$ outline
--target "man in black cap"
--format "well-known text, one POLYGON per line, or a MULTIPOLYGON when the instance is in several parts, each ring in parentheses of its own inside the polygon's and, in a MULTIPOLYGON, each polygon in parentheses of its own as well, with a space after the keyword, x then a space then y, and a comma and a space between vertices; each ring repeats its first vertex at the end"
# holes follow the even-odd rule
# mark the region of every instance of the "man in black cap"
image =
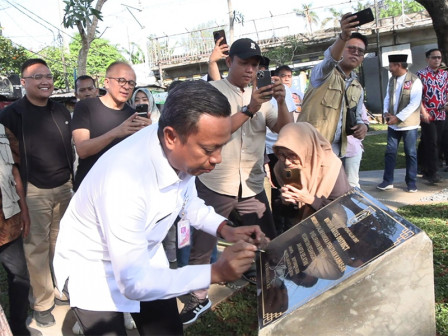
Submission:
POLYGON ((399 142, 403 138, 406 161, 406 173, 405 180, 408 192, 417 192, 416 182, 417 172, 417 154, 416 147, 418 128, 420 121, 420 109, 422 94, 422 84, 419 78, 414 74, 408 71, 407 54, 396 54, 394 55, 389 55, 389 70, 392 75, 388 83, 387 92, 384 102, 383 114, 388 125, 387 145, 385 155, 385 168, 383 176, 383 182, 376 187, 382 191, 393 189, 394 176, 394 172, 399 142))
MULTIPOLYGON (((232 125, 232 136, 229 142, 222 148, 222 162, 216 166, 214 170, 196 179, 196 186, 199 197, 205 200, 206 204, 212 206, 218 214, 224 215, 228 218, 231 212, 236 210, 240 216, 244 225, 254 224, 259 225, 266 236, 272 239, 276 234, 274 223, 264 188, 264 181, 265 173, 263 169, 266 133, 266 126, 278 133, 283 126, 292 121, 292 117, 285 104, 285 88, 278 77, 273 77, 273 84, 260 88, 256 88, 256 76, 262 56, 258 44, 249 38, 241 38, 232 44, 225 62, 229 68, 228 77, 221 80, 209 82, 227 97, 231 105, 232 125), (277 100, 278 109, 274 107, 270 101, 271 95, 277 100)), ((217 238, 198 230, 193 233, 193 241, 189 264, 201 264, 209 262, 213 247, 216 245, 217 238)), ((185 325, 194 322, 198 316, 211 307, 211 303, 207 297, 207 290, 195 291, 181 313, 181 319, 185 325)))

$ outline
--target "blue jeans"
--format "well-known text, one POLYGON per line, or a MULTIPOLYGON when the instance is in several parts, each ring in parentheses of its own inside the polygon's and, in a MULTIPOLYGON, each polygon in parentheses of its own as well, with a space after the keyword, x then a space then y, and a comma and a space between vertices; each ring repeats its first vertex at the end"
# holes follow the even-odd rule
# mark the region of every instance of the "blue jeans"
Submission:
POLYGON ((418 131, 418 129, 414 129, 405 131, 399 131, 393 130, 389 126, 387 136, 387 145, 385 155, 385 168, 383 177, 383 181, 387 182, 387 184, 393 184, 394 180, 394 171, 396 163, 396 159, 398 148, 401 138, 403 138, 406 163, 406 174, 405 181, 408 187, 416 187, 417 165, 417 155, 416 146, 418 131))

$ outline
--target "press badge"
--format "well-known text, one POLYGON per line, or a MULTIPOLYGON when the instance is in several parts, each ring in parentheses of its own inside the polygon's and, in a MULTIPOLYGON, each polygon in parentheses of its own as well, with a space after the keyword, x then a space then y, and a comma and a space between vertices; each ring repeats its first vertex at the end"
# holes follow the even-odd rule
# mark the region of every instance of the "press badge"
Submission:
POLYGON ((186 219, 180 219, 177 225, 178 231, 178 247, 179 249, 184 247, 190 245, 190 225, 188 220, 186 219))
POLYGON ((178 248, 180 249, 186 246, 190 245, 190 225, 189 221, 186 217, 185 211, 184 209, 186 204, 188 200, 188 198, 186 198, 182 207, 181 214, 181 219, 178 221, 177 226, 178 248))

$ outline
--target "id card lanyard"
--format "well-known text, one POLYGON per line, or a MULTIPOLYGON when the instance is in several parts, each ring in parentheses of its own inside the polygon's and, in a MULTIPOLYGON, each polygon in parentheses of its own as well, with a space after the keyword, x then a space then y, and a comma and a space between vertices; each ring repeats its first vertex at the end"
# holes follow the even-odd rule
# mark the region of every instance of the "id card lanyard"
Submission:
POLYGON ((186 210, 185 208, 188 201, 188 195, 187 195, 184 200, 180 214, 180 219, 178 223, 177 222, 178 243, 178 247, 179 249, 184 247, 190 245, 190 225, 189 221, 186 217, 186 210))

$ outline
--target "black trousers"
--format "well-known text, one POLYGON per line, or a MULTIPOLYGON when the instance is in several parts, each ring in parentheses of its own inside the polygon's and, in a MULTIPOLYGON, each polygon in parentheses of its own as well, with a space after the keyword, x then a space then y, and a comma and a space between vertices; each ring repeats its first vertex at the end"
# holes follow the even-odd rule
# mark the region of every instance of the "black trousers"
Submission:
MULTIPOLYGON (((140 336, 149 335, 183 335, 183 326, 180 320, 177 305, 176 298, 171 299, 140 302, 140 313, 132 313, 132 316, 137 326, 140 336)), ((127 334, 124 324, 124 318, 122 312, 92 311, 74 307, 73 310, 77 319, 80 324, 85 336, 119 336, 127 334)))
POLYGON ((0 247, 0 261, 7 274, 8 292, 9 299, 10 317, 9 323, 13 335, 30 335, 30 333, 26 327, 26 322, 28 314, 29 302, 28 297, 30 289, 30 281, 23 248, 23 242, 21 237, 20 237, 0 247))
POLYGON ((424 175, 431 177, 437 173, 439 166, 439 159, 442 155, 447 156, 448 152, 447 139, 443 137, 444 129, 446 124, 445 121, 440 121, 436 120, 429 123, 421 123, 421 141, 418 148, 418 158, 419 164, 423 171, 424 175))

